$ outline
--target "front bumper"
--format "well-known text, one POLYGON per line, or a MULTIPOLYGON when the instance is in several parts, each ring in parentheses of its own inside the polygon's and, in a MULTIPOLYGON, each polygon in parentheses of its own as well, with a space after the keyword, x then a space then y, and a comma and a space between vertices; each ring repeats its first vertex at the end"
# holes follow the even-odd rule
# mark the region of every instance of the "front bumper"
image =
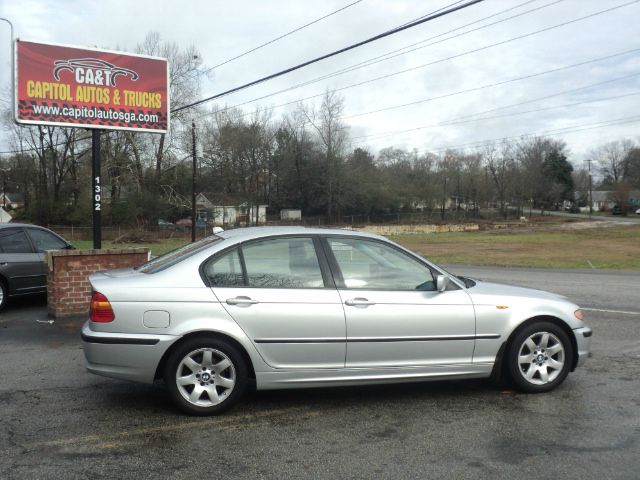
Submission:
POLYGON ((86 362, 86 368, 90 372, 98 375, 147 383, 153 383, 155 376, 156 370, 162 357, 167 350, 179 337, 169 335, 127 334, 98 332, 91 330, 91 322, 87 321, 83 326, 81 335, 86 362))
POLYGON ((592 336, 592 332, 591 328, 587 327, 584 327, 573 330, 576 339, 577 349, 577 360, 576 367, 582 366, 586 360, 590 353, 591 344, 592 336))

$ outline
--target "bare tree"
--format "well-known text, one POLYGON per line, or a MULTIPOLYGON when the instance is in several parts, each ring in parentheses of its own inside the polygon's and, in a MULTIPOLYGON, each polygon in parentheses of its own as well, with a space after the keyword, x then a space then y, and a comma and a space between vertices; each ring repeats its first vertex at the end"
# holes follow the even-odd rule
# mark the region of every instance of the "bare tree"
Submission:
POLYGON ((600 168, 600 172, 604 178, 604 182, 613 186, 617 185, 623 178, 626 157, 633 148, 633 143, 628 140, 618 140, 606 144, 596 149, 592 154, 598 163, 600 168))
MULTIPOLYGON (((199 91, 200 85, 200 73, 199 68, 202 62, 199 52, 193 45, 181 50, 177 43, 162 42, 160 34, 156 32, 150 32, 136 49, 140 53, 167 58, 169 63, 169 93, 171 100, 171 108, 176 108, 189 103, 195 99, 199 91)), ((151 144, 155 166, 152 185, 153 191, 158 191, 161 180, 161 174, 166 153, 176 134, 178 123, 185 120, 187 113, 180 113, 173 115, 172 120, 174 127, 170 133, 170 137, 167 142, 167 134, 161 134, 150 139, 145 139, 151 144)), ((137 134, 129 135, 129 142, 137 134)), ((139 156, 135 162, 140 162, 139 156)))
POLYGON ((511 185, 515 165, 513 145, 506 141, 498 145, 493 144, 485 146, 484 154, 485 162, 496 189, 496 193, 500 208, 501 215, 507 219, 507 212, 506 207, 508 191, 511 185))
POLYGON ((316 132, 324 151, 326 166, 325 178, 326 186, 326 208, 327 218, 330 223, 334 217, 334 207, 337 206, 339 216, 340 207, 341 177, 341 168, 344 161, 344 152, 347 140, 347 128, 340 120, 344 106, 344 99, 336 93, 326 90, 322 103, 319 109, 304 110, 308 121, 316 132))

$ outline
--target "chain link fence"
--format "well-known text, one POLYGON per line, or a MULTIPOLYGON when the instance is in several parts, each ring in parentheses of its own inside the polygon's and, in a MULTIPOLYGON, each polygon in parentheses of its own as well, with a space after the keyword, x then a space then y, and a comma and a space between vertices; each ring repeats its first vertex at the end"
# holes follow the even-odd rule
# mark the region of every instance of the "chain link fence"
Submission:
MULTIPOLYGON (((444 219, 440 209, 436 209, 419 212, 409 212, 374 214, 358 214, 337 216, 333 220, 329 221, 326 216, 307 216, 298 221, 292 220, 282 220, 277 216, 268 216, 266 225, 273 226, 287 226, 298 225, 311 227, 316 226, 355 226, 360 227, 370 225, 444 224, 459 223, 474 221, 501 222, 518 219, 522 213, 521 209, 509 208, 505 219, 505 214, 498 209, 484 209, 472 212, 444 210, 444 219)), ((148 238, 154 241, 168 239, 183 240, 188 243, 191 239, 191 226, 169 224, 155 227, 138 228, 134 226, 102 226, 102 240, 111 242, 121 240, 126 244, 129 237, 135 237, 142 240, 148 238)), ((76 240, 91 240, 93 233, 92 226, 62 225, 48 225, 47 227, 72 242, 76 240)), ((212 225, 196 227, 196 238, 202 238, 212 233, 212 225)), ((244 227, 244 224, 224 225, 225 229, 244 227)))

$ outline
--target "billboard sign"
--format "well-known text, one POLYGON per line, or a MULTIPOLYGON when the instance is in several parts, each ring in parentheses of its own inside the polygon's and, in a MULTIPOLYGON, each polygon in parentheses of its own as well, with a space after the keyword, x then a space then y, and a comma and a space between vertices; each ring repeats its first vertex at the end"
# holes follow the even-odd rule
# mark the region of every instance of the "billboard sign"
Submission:
POLYGON ((24 124, 142 131, 164 133, 169 130, 168 64, 166 59, 109 51, 30 42, 17 40, 15 48, 15 121, 24 124))

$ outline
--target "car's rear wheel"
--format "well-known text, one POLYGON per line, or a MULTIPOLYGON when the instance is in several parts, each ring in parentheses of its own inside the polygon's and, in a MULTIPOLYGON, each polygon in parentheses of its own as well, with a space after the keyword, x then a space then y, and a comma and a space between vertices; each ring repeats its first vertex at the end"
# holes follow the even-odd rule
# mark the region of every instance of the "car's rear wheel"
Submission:
POLYGON ((565 331, 554 323, 541 321, 526 326, 515 335, 509 349, 507 361, 511 378, 519 390, 530 393, 540 393, 549 391, 555 388, 564 381, 570 370, 573 357, 573 347, 565 331))
POLYGON ((248 381, 247 368, 242 356, 233 345, 221 339, 202 337, 196 337, 188 340, 181 344, 170 354, 165 367, 164 378, 173 401, 185 412, 197 415, 207 415, 216 414, 228 409, 240 399, 246 389, 248 381))

